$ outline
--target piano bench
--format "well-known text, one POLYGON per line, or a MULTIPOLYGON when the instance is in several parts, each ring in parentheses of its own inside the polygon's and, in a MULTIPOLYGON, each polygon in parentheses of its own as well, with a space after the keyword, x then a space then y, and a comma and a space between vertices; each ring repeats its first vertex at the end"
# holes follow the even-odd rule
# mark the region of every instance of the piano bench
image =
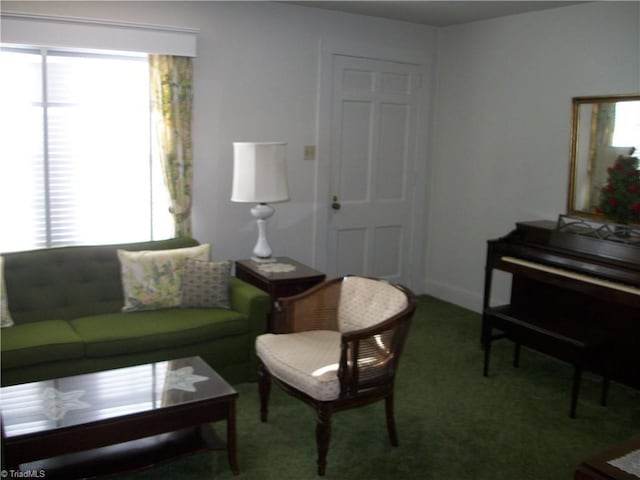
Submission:
MULTIPOLYGON (((574 369, 569 417, 575 418, 582 373, 584 369, 596 355, 600 355, 606 349, 606 343, 598 340, 584 338, 575 338, 578 336, 547 329, 540 325, 523 320, 522 312, 518 312, 518 318, 512 315, 509 306, 504 306, 486 309, 483 316, 483 337, 484 359, 483 376, 488 376, 491 347, 493 341, 503 338, 507 338, 514 342, 514 352, 513 363, 515 368, 519 366, 521 344, 572 364, 574 369), (502 333, 494 334, 493 328, 499 329, 502 333)), ((609 383, 608 375, 604 374, 602 382, 601 405, 606 405, 609 383)))

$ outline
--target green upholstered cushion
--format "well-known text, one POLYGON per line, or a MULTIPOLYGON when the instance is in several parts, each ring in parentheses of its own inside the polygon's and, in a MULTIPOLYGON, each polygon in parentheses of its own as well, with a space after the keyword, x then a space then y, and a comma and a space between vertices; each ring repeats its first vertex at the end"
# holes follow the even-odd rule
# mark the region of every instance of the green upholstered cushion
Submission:
POLYGON ((67 322, 60 320, 49 320, 40 322, 18 325, 2 330, 0 340, 2 344, 1 360, 3 369, 71 359, 81 359, 84 353, 84 346, 80 338, 67 322))
POLYGON ((90 357, 130 354, 200 343, 235 335, 247 333, 249 328, 246 316, 235 311, 220 309, 192 309, 186 310, 177 308, 160 310, 109 314, 80 318, 69 321, 72 326, 85 343, 85 356, 90 357))
POLYGON ((12 317, 16 324, 43 320, 58 319, 67 320, 80 317, 121 311, 124 303, 120 266, 116 251, 122 249, 130 251, 149 250, 161 250, 190 247, 198 245, 196 240, 189 238, 176 238, 165 240, 101 246, 74 246, 8 253, 4 254, 5 281, 12 317))

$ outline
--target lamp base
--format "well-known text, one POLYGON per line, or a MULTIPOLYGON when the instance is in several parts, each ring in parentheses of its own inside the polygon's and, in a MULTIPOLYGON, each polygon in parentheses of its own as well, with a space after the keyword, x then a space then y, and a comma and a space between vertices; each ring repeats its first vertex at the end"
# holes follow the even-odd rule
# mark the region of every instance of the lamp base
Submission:
POLYGON ((252 255, 251 260, 255 263, 261 264, 274 263, 278 261, 279 260, 275 257, 266 257, 268 258, 253 256, 252 255))
POLYGON ((258 229, 258 240, 253 250, 254 258, 259 259, 266 259, 268 262, 270 258, 271 260, 272 250, 267 241, 266 234, 266 226, 267 220, 274 214, 274 208, 268 204, 261 203, 252 208, 251 211, 252 215, 256 218, 258 229))

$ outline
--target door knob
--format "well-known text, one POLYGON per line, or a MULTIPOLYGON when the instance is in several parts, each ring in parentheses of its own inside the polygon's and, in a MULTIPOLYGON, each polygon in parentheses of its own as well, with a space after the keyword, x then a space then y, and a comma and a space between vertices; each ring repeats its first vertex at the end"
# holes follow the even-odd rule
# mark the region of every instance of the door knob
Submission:
POLYGON ((331 205, 331 208, 335 210, 340 210, 341 206, 341 205, 338 201, 338 197, 334 195, 333 197, 333 201, 331 205))

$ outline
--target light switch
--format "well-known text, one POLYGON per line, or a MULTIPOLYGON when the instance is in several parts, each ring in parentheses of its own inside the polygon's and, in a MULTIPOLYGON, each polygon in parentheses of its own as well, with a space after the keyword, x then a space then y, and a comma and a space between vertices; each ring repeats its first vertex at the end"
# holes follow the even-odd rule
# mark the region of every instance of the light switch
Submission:
POLYGON ((304 147, 304 160, 315 160, 316 158, 316 146, 314 145, 307 145, 305 146, 304 147))

